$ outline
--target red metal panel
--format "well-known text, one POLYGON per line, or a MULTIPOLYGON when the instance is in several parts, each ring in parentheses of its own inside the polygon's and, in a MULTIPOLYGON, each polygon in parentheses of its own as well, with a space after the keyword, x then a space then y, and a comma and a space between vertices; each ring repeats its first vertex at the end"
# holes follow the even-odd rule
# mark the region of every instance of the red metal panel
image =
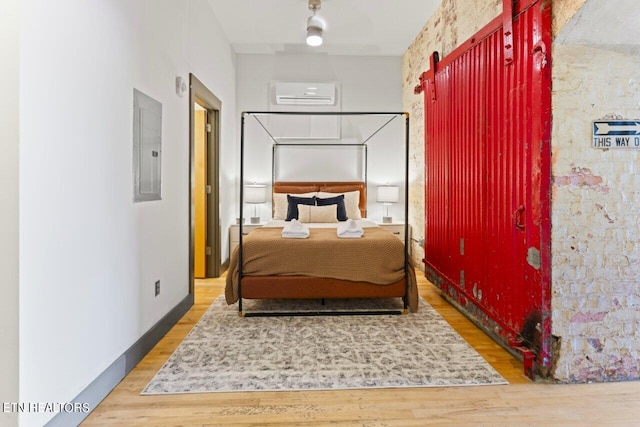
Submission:
MULTIPOLYGON (((426 189, 437 189, 441 191, 427 191, 425 197, 426 203, 432 210, 425 223, 426 233, 431 237, 425 243, 425 259, 430 260, 433 268, 438 270, 440 275, 449 278, 448 246, 446 242, 448 226, 448 199, 449 195, 446 178, 448 172, 449 158, 448 147, 444 144, 438 143, 448 137, 445 127, 446 122, 442 119, 447 116, 445 111, 438 110, 433 112, 425 124, 425 133, 426 143, 429 148, 429 163, 425 162, 426 167, 425 176, 427 184, 426 189)), ((431 93, 436 84, 434 80, 428 80, 429 86, 425 92, 425 103, 431 103, 431 93)), ((436 96, 441 97, 443 104, 447 98, 445 93, 440 93, 436 96)))
POLYGON ((548 367, 551 341, 549 318, 550 243, 549 210, 550 164, 549 148, 550 126, 550 67, 547 49, 550 44, 550 0, 518 2, 515 8, 517 15, 509 29, 512 34, 507 38, 501 25, 507 19, 499 17, 459 49, 423 74, 420 89, 425 90, 425 125, 426 229, 425 262, 429 277, 462 306, 507 342, 528 347, 538 355, 539 363, 548 367), (505 40, 512 40, 513 46, 505 47, 505 40))

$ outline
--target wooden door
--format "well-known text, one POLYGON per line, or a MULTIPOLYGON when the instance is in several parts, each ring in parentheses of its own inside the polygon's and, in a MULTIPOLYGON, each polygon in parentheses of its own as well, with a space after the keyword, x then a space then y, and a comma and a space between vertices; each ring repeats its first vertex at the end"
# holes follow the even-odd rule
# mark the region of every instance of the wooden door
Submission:
POLYGON ((207 183, 207 135, 206 131, 207 119, 207 111, 202 109, 196 109, 194 113, 195 117, 194 140, 195 174, 194 197, 194 215, 195 219, 194 232, 194 278, 205 278, 207 273, 206 268, 207 228, 207 193, 206 189, 207 183))

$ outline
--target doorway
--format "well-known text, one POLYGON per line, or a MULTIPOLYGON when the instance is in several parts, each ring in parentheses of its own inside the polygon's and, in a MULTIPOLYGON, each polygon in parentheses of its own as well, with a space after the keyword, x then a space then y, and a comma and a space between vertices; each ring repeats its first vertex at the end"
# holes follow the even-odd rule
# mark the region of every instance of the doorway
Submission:
POLYGON ((190 227, 190 292, 193 293, 194 278, 219 277, 221 268, 221 245, 219 203, 219 146, 221 102, 209 89, 192 74, 190 74, 190 203, 189 207, 190 227))

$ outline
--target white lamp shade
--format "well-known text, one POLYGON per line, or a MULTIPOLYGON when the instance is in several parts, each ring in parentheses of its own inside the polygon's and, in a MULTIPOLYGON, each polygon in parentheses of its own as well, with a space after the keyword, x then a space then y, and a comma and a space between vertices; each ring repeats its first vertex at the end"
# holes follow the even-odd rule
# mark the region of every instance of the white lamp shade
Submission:
POLYGON ((266 185, 254 184, 252 185, 245 185, 245 189, 243 198, 245 203, 257 204, 266 202, 266 185))
POLYGON ((377 186, 377 201, 383 203, 397 203, 399 200, 399 187, 395 186, 377 186))

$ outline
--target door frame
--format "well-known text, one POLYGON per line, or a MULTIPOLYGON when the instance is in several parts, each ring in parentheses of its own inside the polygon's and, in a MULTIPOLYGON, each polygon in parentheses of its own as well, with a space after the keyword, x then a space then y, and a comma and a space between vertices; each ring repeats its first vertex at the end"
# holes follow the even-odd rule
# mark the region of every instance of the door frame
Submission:
POLYGON ((190 293, 194 293, 194 247, 195 225, 195 196, 194 192, 195 182, 195 112, 194 103, 198 104, 207 110, 207 124, 211 125, 211 132, 206 132, 207 138, 207 184, 212 187, 212 191, 207 198, 207 246, 211 247, 211 255, 206 258, 206 277, 219 277, 221 270, 221 244, 219 198, 219 154, 221 102, 203 83, 190 72, 189 79, 189 178, 189 281, 190 293))

